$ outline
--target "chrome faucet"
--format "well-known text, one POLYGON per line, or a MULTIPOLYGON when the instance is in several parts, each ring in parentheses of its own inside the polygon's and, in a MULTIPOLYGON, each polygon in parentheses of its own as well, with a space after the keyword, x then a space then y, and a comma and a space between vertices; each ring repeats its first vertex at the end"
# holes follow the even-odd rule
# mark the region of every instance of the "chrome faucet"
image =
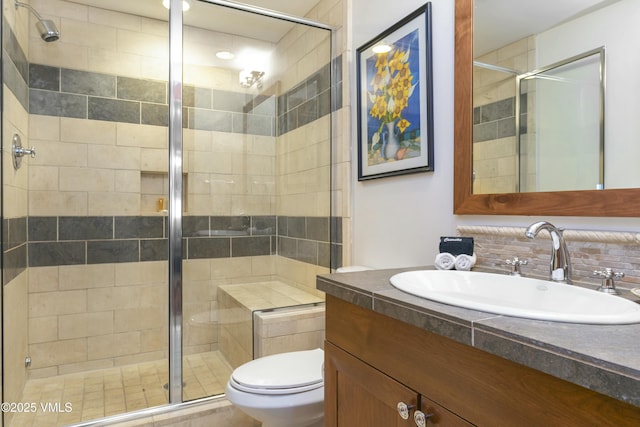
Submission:
POLYGON ((549 222, 541 221, 530 225, 525 232, 525 236, 530 239, 534 239, 541 230, 545 230, 550 233, 552 242, 552 248, 550 264, 550 278, 552 281, 572 284, 571 275, 571 268, 568 249, 562 234, 563 229, 557 228, 549 222))

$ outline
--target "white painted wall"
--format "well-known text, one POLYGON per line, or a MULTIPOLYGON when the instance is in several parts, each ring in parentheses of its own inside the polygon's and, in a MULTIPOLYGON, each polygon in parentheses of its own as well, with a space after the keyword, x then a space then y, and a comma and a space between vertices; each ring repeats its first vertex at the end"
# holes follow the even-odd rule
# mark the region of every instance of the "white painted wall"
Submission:
MULTIPOLYGON (((357 182, 357 164, 353 164, 353 250, 352 257, 353 263, 380 268, 424 265, 431 264, 438 251, 439 236, 455 233, 456 225, 498 225, 523 227, 542 218, 564 228, 621 231, 640 231, 640 218, 548 217, 516 216, 453 216, 453 186, 454 82, 454 0, 432 0, 434 97, 435 172, 357 182)), ((357 123, 355 98, 355 50, 422 5, 424 0, 405 0, 392 2, 381 0, 351 0, 351 55, 348 59, 351 63, 351 100, 344 103, 350 105, 353 124, 357 123)), ((355 124, 351 141, 357 140, 355 124)), ((358 159, 355 150, 351 159, 358 159)))
MULTIPOLYGON (((432 19, 434 108, 434 172, 421 173, 357 182, 357 160, 353 165, 353 257, 354 264, 362 264, 378 268, 432 264, 438 250, 439 236, 455 234, 455 222, 452 214, 453 198, 453 61, 453 46, 454 2, 450 0, 433 0, 432 5, 432 19)), ((406 0, 391 2, 387 0, 353 0, 352 5, 352 70, 355 77, 355 55, 358 48, 424 4, 424 0, 406 0)), ((352 85, 352 112, 353 124, 357 123, 355 81, 352 85)), ((353 141, 357 141, 356 126, 353 127, 353 141)), ((355 150, 351 159, 358 159, 355 150)))

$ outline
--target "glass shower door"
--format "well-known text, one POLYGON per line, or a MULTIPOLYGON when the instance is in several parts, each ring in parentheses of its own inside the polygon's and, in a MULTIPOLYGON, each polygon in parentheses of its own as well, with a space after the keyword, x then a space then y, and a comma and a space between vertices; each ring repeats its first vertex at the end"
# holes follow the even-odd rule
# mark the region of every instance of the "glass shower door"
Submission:
POLYGON ((48 42, 39 37, 37 16, 27 7, 14 6, 14 0, 3 2, 3 52, 4 56, 3 127, 3 402, 34 402, 36 410, 4 414, 5 425, 67 425, 167 404, 168 304, 166 215, 168 155, 168 11, 152 0, 135 2, 157 15, 140 15, 111 9, 112 2, 30 0, 30 7, 61 30, 59 40, 48 42), (34 147, 35 156, 23 156, 19 169, 13 166, 11 140, 15 134, 26 148, 34 147))
MULTIPOLYGON (((279 19, 278 13, 262 15, 248 7, 228 7, 226 2, 205 1, 193 3, 189 12, 184 14, 184 154, 185 212, 183 219, 184 255, 183 325, 184 373, 184 399, 189 400, 222 393, 232 369, 256 357, 276 353, 322 347, 324 329, 322 299, 315 289, 315 274, 328 272, 330 267, 331 33, 328 29, 279 19)), ((316 1, 290 5, 299 16, 316 14, 316 1)))

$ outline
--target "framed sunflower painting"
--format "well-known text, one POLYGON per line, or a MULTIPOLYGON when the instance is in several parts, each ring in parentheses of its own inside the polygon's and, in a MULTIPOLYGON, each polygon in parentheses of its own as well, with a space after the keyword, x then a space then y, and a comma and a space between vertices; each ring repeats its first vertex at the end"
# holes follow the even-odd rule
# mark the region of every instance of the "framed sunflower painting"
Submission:
POLYGON ((428 171, 433 171, 433 99, 431 39, 431 2, 426 4, 357 50, 358 128, 358 181, 397 175, 428 171))

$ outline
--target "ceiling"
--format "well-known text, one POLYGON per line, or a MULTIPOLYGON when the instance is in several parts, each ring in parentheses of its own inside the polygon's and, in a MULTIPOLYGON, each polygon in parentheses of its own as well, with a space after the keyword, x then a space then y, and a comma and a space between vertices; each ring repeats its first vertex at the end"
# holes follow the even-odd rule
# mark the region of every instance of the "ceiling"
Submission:
MULTIPOLYGON (((184 13, 183 18, 186 25, 192 26, 229 34, 236 34, 255 39, 275 43, 294 25, 285 21, 278 21, 235 11, 226 7, 221 7, 210 4, 205 0, 187 0, 191 6, 190 10, 184 13)), ((68 0, 71 2, 99 8, 162 20, 168 21, 168 10, 162 6, 162 0, 68 0)), ((314 7, 318 0, 250 0, 245 4, 290 15, 303 17, 314 7)), ((231 0, 225 3, 233 3, 231 0)))
POLYGON ((568 20, 614 3, 619 0, 474 0, 474 56, 480 56, 486 53, 531 35, 540 33, 568 20))

